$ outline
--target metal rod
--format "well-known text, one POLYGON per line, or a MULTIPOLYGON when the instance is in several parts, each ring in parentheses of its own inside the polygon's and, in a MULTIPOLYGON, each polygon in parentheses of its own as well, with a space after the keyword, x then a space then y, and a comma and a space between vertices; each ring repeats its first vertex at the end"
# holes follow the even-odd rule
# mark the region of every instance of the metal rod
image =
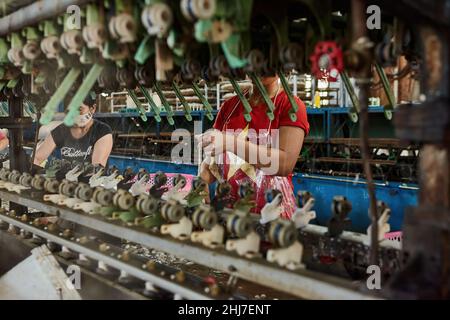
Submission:
POLYGON ((30 5, 20 9, 0 19, 0 36, 4 36, 13 32, 19 31, 28 26, 36 25, 43 20, 52 18, 66 12, 68 7, 72 5, 82 5, 93 0, 40 0, 30 5))

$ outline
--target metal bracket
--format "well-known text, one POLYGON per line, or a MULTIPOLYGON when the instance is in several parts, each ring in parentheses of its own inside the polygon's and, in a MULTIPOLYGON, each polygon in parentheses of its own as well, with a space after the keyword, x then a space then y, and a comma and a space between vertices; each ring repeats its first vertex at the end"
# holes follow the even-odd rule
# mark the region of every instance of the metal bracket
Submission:
POLYGON ((267 92, 260 79, 255 73, 251 73, 250 76, 253 82, 256 86, 265 102, 266 106, 267 104, 268 109, 266 113, 269 119, 272 120, 274 119, 273 109, 274 111, 275 107, 267 92))
POLYGON ((199 88, 197 83, 193 82, 193 88, 194 92, 198 98, 199 98, 206 109, 206 114, 207 118, 211 121, 213 121, 214 117, 212 113, 212 108, 209 102, 205 96, 201 93, 200 88, 199 88))
POLYGON ((40 120, 40 125, 45 125, 49 123, 52 119, 59 103, 61 102, 72 87, 74 83, 78 77, 82 69, 76 68, 72 68, 65 77, 63 81, 52 96, 45 106, 40 120))
POLYGON ((148 102, 150 106, 153 111, 155 120, 159 123, 160 121, 161 123, 160 111, 158 107, 154 101, 152 97, 148 91, 144 86, 139 84, 139 87, 144 96, 148 102))
POLYGON ((192 121, 191 110, 191 109, 188 103, 182 94, 180 89, 178 85, 175 81, 173 81, 172 86, 174 90, 175 94, 180 101, 185 111, 185 116, 188 121, 192 121))
POLYGON ((380 63, 375 63, 376 70, 381 80, 384 90, 389 102, 389 104, 384 106, 384 114, 386 118, 386 119, 391 120, 392 118, 392 110, 395 108, 396 104, 394 95, 391 89, 391 87, 388 79, 384 70, 379 64, 380 63))
POLYGON ((135 104, 140 114, 141 119, 145 122, 147 121, 146 111, 139 100, 134 90, 127 89, 129 95, 135 104))
POLYGON ((166 111, 167 115, 166 114, 169 123, 170 125, 174 125, 173 114, 173 112, 168 102, 163 93, 159 83, 157 80, 155 83, 155 90, 157 93, 166 111))
POLYGON ((89 72, 84 79, 83 83, 78 89, 76 93, 72 99, 68 107, 68 112, 64 119, 64 124, 67 126, 71 126, 74 124, 74 120, 75 116, 79 113, 79 108, 84 99, 95 83, 103 70, 104 66, 99 64, 94 64, 91 68, 89 72))

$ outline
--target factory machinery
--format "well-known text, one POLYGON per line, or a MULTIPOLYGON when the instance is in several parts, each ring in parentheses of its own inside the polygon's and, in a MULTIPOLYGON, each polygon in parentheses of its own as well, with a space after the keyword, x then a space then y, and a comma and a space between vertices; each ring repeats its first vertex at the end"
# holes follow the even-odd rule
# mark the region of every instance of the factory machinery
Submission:
MULTIPOLYGON (((7 271, 15 260, 11 247, 28 249, 46 244, 62 265, 78 265, 94 285, 83 289, 85 297, 122 296, 135 298, 248 299, 254 285, 273 296, 311 299, 448 298, 449 282, 448 177, 447 132, 449 103, 448 52, 449 1, 434 1, 432 7, 422 1, 406 2, 375 1, 373 7, 361 0, 339 2, 298 0, 273 1, 249 0, 44 1, 26 1, 0 19, 0 86, 2 101, 7 102, 7 116, 0 117, 0 127, 10 129, 9 167, 0 170, 0 199, 9 202, 0 213, 1 271, 7 271), (359 126, 358 141, 354 133, 319 141, 309 137, 297 167, 305 173, 364 178, 370 225, 366 230, 350 231, 353 202, 336 193, 327 204, 328 220, 320 226, 309 223, 316 217, 315 200, 323 195, 313 190, 299 190, 297 209, 291 220, 280 219, 281 193, 267 189, 265 206, 259 215, 251 214, 253 190, 245 184, 240 187, 241 200, 233 204, 229 199, 230 186, 223 180, 216 184, 212 201, 206 205, 205 182, 196 177, 127 168, 76 165, 54 159, 44 172, 36 170, 24 149, 24 132, 35 124, 48 125, 61 105, 65 106, 64 124, 71 126, 85 97, 92 93, 107 95, 125 91, 137 108, 129 118, 139 128, 156 124, 156 137, 148 136, 140 128, 136 137, 168 141, 162 133, 181 127, 192 129, 195 116, 203 119, 202 131, 210 127, 216 113, 208 87, 218 89, 227 80, 244 106, 244 119, 251 121, 251 107, 244 94, 243 81, 250 79, 267 104, 267 116, 272 120, 274 108, 260 77, 277 74, 292 106, 289 115, 296 120, 297 75, 311 73, 315 78, 341 82, 352 106, 336 112, 330 108, 308 112, 328 119, 330 133, 333 114, 339 113, 347 128, 359 126), (389 238, 390 203, 377 200, 375 179, 419 183, 419 205, 406 211, 401 239, 389 238), (378 111, 389 121, 394 117, 396 139, 374 139, 370 134, 368 98, 371 84, 381 90, 387 101, 378 111), (181 257, 207 268, 206 274, 139 255, 123 245, 122 240, 181 257), (420 85, 420 93, 397 102, 389 80, 401 78, 412 73, 420 85), (382 289, 371 290, 366 281, 368 266, 380 267, 382 289), (406 58, 406 66, 396 73, 387 73, 385 68, 395 66, 400 56, 406 58), (220 270, 223 277, 211 276, 210 270, 220 270), (183 110, 175 112, 174 103, 183 110), (374 73, 380 81, 373 83, 374 73)), ((141 147, 124 153, 133 156, 164 156, 168 150, 149 151, 141 147)), ((129 123, 119 114, 110 121, 121 121, 123 138, 129 139, 129 123)))

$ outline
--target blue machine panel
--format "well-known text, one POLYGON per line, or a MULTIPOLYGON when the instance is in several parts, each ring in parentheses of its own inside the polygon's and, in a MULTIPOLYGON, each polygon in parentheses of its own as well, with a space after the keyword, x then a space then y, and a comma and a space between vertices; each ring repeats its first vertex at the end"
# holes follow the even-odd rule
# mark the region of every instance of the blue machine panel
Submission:
POLYGON ((151 160, 142 158, 119 156, 113 156, 115 155, 109 157, 108 162, 109 166, 115 166, 121 170, 123 170, 129 167, 133 168, 135 172, 136 171, 141 168, 145 168, 148 172, 152 172, 161 171, 168 173, 179 173, 197 175, 198 173, 198 168, 196 165, 186 164, 178 164, 173 162, 158 160, 151 160))
MULTIPOLYGON (((331 205, 333 197, 337 195, 345 196, 352 204, 352 210, 349 216, 352 221, 352 230, 365 233, 370 223, 368 210, 369 206, 369 199, 365 181, 331 176, 295 174, 293 180, 294 187, 295 191, 300 190, 306 190, 313 194, 316 200, 314 208, 317 214, 317 223, 321 225, 325 225, 331 216, 331 205)), ((376 194, 377 200, 383 200, 391 209, 391 216, 390 221, 391 227, 391 231, 397 231, 401 230, 405 208, 417 205, 417 201, 418 189, 417 185, 403 184, 392 182, 387 183, 376 181, 376 194)))

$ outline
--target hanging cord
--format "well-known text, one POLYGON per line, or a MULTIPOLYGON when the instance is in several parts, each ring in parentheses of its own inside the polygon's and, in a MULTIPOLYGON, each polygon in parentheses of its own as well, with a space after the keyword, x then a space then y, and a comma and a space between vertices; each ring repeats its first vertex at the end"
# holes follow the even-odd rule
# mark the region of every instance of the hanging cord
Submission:
POLYGON ((369 137, 368 130, 369 126, 368 111, 368 98, 371 74, 371 66, 373 62, 373 58, 371 52, 373 45, 367 37, 366 18, 366 2, 363 0, 352 0, 351 5, 352 27, 352 36, 354 45, 358 50, 362 60, 360 69, 356 78, 356 82, 360 89, 359 95, 360 113, 361 155, 363 163, 364 172, 366 176, 368 194, 369 196, 369 210, 372 224, 371 231, 370 263, 373 265, 378 265, 378 217, 376 205, 376 200, 375 187, 372 179, 372 175, 370 163, 369 144, 369 137))
POLYGON ((37 146, 39 138, 40 124, 39 119, 40 121, 41 114, 39 109, 37 109, 36 116, 36 121, 37 127, 36 125, 36 130, 34 138, 34 143, 31 157, 30 162, 30 172, 32 172, 34 164, 35 154, 36 154, 37 146))
POLYGON ((364 173, 365 173, 370 204, 370 207, 369 207, 372 225, 371 232, 371 240, 370 263, 373 265, 378 265, 378 216, 376 202, 375 186, 373 181, 371 168, 370 164, 369 141, 368 129, 369 129, 368 102, 369 79, 358 79, 357 82, 360 88, 360 121, 361 143, 361 155, 363 162, 364 173))

